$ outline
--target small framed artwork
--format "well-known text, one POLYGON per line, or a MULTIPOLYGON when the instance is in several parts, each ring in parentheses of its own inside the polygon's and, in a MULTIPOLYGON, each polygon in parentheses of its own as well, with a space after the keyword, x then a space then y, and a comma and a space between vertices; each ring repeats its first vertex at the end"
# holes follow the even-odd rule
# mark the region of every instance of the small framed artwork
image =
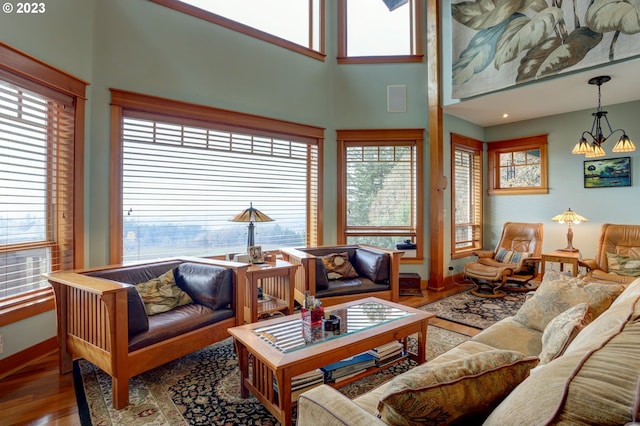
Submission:
POLYGON ((259 264, 264 263, 265 263, 264 256, 262 251, 261 246, 250 246, 249 249, 249 255, 251 263, 259 264))
POLYGON ((619 157, 619 158, 588 160, 584 160, 584 188, 615 187, 631 186, 631 172, 630 157, 619 157))

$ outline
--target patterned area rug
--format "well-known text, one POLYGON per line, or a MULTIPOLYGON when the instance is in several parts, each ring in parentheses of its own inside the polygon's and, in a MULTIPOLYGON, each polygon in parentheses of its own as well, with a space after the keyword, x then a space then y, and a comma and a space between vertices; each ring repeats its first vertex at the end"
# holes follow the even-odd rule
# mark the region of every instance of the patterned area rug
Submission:
POLYGON ((483 298, 472 295, 468 290, 445 298, 439 301, 422 306, 419 309, 435 313, 440 318, 477 328, 484 329, 488 327, 492 324, 506 317, 514 315, 523 303, 526 296, 526 292, 508 292, 506 296, 502 298, 483 298))
MULTIPOLYGON (((75 360, 74 373, 80 415, 83 425, 241 425, 277 425, 276 421, 257 399, 251 396, 247 399, 240 398, 240 382, 237 361, 231 338, 220 342, 160 367, 132 378, 130 382, 130 405, 121 411, 112 409, 111 378, 92 364, 84 360, 75 360)), ((413 361, 405 360, 389 368, 350 384, 340 389, 346 395, 352 398, 370 390, 394 376, 410 369, 417 364, 413 361)), ((429 325, 427 341, 427 358, 431 359, 466 340, 468 336, 429 325)), ((410 344, 416 345, 416 339, 410 339, 410 344)))

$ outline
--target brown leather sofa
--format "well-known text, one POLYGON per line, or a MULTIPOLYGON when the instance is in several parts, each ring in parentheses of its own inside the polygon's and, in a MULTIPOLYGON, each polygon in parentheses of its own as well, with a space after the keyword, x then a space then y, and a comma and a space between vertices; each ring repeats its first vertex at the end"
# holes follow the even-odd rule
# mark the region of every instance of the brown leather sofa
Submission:
POLYGON ((365 245, 339 245, 329 246, 279 249, 285 261, 300 265, 296 273, 295 297, 298 302, 302 304, 306 290, 311 295, 321 300, 324 305, 328 306, 346 302, 366 297, 376 297, 386 300, 397 302, 399 298, 399 270, 402 251, 391 250, 365 245), (350 262, 357 273, 358 277, 335 279, 329 279, 322 259, 325 255, 347 252, 350 262))
POLYGON ((627 284, 635 280, 638 276, 626 276, 615 272, 610 269, 607 253, 633 258, 640 259, 640 225, 612 224, 603 224, 598 242, 595 259, 583 259, 579 261, 579 265, 587 268, 586 278, 589 280, 613 282, 623 284, 627 284))
POLYGON ((96 365, 112 377, 113 407, 120 409, 128 405, 128 382, 129 378, 228 337, 227 329, 244 323, 243 306, 247 264, 195 258, 181 258, 126 266, 118 265, 98 269, 56 272, 45 274, 55 293, 60 353, 60 373, 71 372, 73 357, 81 357, 96 365), (172 269, 177 285, 192 298, 194 302, 148 317, 144 305, 135 285, 158 277, 172 269))

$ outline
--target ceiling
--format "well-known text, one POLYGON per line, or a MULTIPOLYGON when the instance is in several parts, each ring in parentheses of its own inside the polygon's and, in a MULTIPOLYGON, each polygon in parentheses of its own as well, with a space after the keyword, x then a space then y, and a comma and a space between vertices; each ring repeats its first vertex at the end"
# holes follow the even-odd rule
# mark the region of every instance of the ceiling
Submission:
POLYGON ((588 85, 589 78, 608 74, 613 79, 601 86, 602 106, 640 100, 640 59, 561 76, 541 82, 532 83, 463 101, 456 104, 445 106, 444 112, 483 127, 497 125, 574 111, 589 109, 595 110, 597 106, 597 86, 588 85), (510 114, 508 118, 501 117, 506 113, 510 114))

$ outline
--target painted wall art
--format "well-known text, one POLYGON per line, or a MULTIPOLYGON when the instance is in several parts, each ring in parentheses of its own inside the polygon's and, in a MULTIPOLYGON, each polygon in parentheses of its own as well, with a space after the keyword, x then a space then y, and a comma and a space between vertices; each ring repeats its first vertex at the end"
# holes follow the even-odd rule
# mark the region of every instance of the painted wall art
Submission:
POLYGON ((640 1, 602 0, 478 0, 472 1, 452 2, 452 97, 461 99, 548 77, 562 73, 640 56, 640 1))

